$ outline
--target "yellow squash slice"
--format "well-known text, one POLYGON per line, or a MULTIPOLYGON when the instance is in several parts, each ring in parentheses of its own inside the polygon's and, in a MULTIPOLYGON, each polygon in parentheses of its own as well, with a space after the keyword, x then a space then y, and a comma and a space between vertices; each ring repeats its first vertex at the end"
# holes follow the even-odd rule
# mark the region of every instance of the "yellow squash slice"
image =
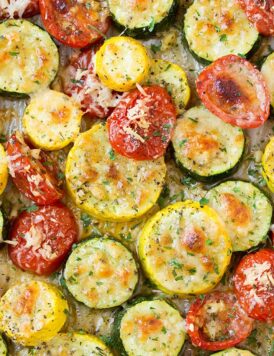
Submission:
POLYGON ((7 156, 5 151, 2 145, 0 143, 0 194, 2 194, 6 187, 8 180, 8 171, 7 156))
POLYGON ((221 279, 230 261, 232 250, 231 241, 220 218, 214 210, 206 206, 201 207, 199 203, 190 201, 186 201, 173 204, 160 211, 149 220, 141 232, 139 243, 139 255, 144 270, 153 283, 160 289, 166 293, 175 295, 198 294, 210 291, 221 279))
POLYGON ((171 96, 177 109, 177 113, 179 114, 183 113, 186 106, 190 98, 190 90, 186 74, 182 68, 176 64, 160 59, 156 59, 152 61, 150 71, 150 75, 148 80, 148 84, 154 84, 159 85, 165 88, 171 96))
POLYGON ((82 209, 93 216, 99 219, 111 221, 118 221, 122 222, 132 220, 145 214, 156 202, 161 192, 164 183, 166 172, 166 168, 164 160, 162 157, 156 160, 144 161, 138 161, 126 158, 113 151, 108 139, 107 130, 104 124, 97 124, 90 130, 85 132, 78 137, 74 146, 69 153, 66 166, 66 179, 69 192, 80 209, 82 209))
POLYGON ((135 88, 137 82, 140 84, 146 81, 149 73, 150 61, 146 48, 138 41, 132 38, 123 36, 113 37, 107 40, 96 54, 95 67, 96 72, 103 84, 114 90, 124 92, 135 88))
POLYGON ((23 124, 24 130, 34 145, 35 146, 47 150, 59 150, 75 140, 79 133, 81 121, 82 113, 76 104, 71 98, 64 94, 53 90, 48 90, 40 92, 33 97, 25 111, 23 118, 23 124))
POLYGON ((35 346, 43 341, 47 341, 55 336, 65 323, 68 310, 68 305, 61 293, 57 288, 47 283, 38 281, 29 281, 31 282, 15 285, 9 289, 0 300, 0 328, 9 337, 20 344, 28 346, 35 346))
POLYGON ((263 169, 262 170, 262 174, 267 183, 268 186, 271 191, 274 192, 274 137, 272 137, 266 147, 262 158, 262 165, 263 169))

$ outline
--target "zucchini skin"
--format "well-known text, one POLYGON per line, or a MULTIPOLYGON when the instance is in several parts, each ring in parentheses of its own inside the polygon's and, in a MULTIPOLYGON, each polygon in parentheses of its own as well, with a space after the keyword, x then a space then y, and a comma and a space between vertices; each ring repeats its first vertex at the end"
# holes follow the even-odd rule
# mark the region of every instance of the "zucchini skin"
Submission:
MULTIPOLYGON (((156 300, 164 301, 168 304, 173 308, 178 311, 178 309, 173 302, 168 299, 164 296, 158 295, 160 296, 152 295, 146 295, 144 296, 139 296, 125 304, 124 307, 117 310, 114 315, 114 321, 112 330, 111 335, 111 342, 117 350, 118 351, 120 356, 128 356, 128 354, 125 349, 123 345, 123 343, 120 337, 120 333, 121 323, 124 316, 127 312, 128 309, 142 302, 147 301, 158 301, 156 300)), ((180 354, 182 350, 184 345, 183 344, 182 348, 179 353, 180 354)))
POLYGON ((163 20, 158 23, 154 25, 153 30, 148 26, 139 28, 129 29, 122 25, 116 20, 115 16, 112 12, 111 14, 112 18, 115 25, 119 30, 123 31, 123 33, 131 37, 143 39, 147 38, 159 31, 162 31, 167 29, 171 24, 177 13, 177 11, 179 7, 179 0, 174 0, 173 4, 168 14, 163 20))

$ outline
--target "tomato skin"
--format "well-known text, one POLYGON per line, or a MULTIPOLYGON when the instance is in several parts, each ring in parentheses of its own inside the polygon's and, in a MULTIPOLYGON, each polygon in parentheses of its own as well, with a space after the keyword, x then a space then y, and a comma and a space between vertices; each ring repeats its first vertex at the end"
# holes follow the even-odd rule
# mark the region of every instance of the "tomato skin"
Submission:
POLYGON ((23 270, 32 272, 38 275, 49 275, 58 269, 68 254, 73 244, 77 241, 78 233, 78 226, 72 213, 67 207, 60 203, 59 204, 40 207, 35 211, 29 212, 25 211, 18 216, 11 228, 9 239, 18 243, 15 245, 9 245, 8 250, 9 256, 14 264, 23 270), (29 237, 27 237, 29 235, 41 237, 38 241, 37 246, 29 246, 29 237), (50 257, 50 253, 54 253, 54 256, 50 257), (50 251, 48 256, 46 251, 50 251))
POLYGON ((14 183, 20 192, 38 205, 52 204, 60 200, 62 196, 62 191, 58 188, 56 179, 54 177, 40 161, 32 156, 30 148, 26 145, 21 137, 17 134, 13 134, 9 139, 7 143, 7 153, 9 170, 14 183))
MULTIPOLYGON (((86 1, 81 2, 77 0, 39 0, 41 16, 44 25, 47 31, 61 43, 74 48, 83 48, 102 39, 104 35, 108 30, 110 26, 110 19, 107 11, 103 8, 99 12, 93 9, 91 3, 89 3, 89 7, 86 6, 86 1)), ((102 5, 101 2, 98 2, 100 6, 102 5)))
POLYGON ((196 84, 198 94, 207 109, 224 121, 233 125, 243 128, 255 128, 261 126, 268 119, 270 112, 270 94, 266 84, 262 75, 253 65, 243 58, 236 55, 228 55, 218 59, 202 71, 197 79, 196 84))
MULTIPOLYGON (((24 12, 22 15, 22 18, 27 18, 32 17, 40 13, 39 4, 39 0, 29 0, 29 3, 24 12)), ((4 9, 0 7, 0 20, 2 20, 10 18, 8 14, 4 11, 4 9)), ((15 12, 13 18, 19 18, 18 14, 19 13, 15 12)))
POLYGON ((226 349, 239 343, 248 337, 252 330, 253 324, 253 320, 248 317, 237 301, 236 296, 230 292, 214 292, 209 294, 208 294, 203 298, 197 298, 193 303, 190 308, 186 318, 186 326, 187 332, 191 339, 192 344, 205 350, 216 351, 226 349), (223 302, 225 306, 225 309, 218 312, 217 317, 213 319, 220 323, 225 329, 223 331, 223 335, 232 335, 230 339, 219 341, 212 341, 203 330, 206 326, 206 317, 209 316, 204 309, 208 304, 212 303, 216 304, 216 302, 223 302))
POLYGON ((158 158, 164 155, 166 149, 171 138, 176 120, 176 109, 169 94, 161 87, 157 86, 143 87, 141 91, 137 89, 124 96, 119 103, 111 115, 107 120, 107 124, 110 142, 113 148, 123 156, 137 160, 149 160, 158 158), (129 118, 129 111, 138 117, 135 119, 129 118), (131 134, 128 129, 135 132, 141 139, 131 134), (145 114, 141 113, 145 110, 145 114), (145 122, 141 121, 145 118, 145 122))
POLYGON ((237 0, 245 12, 249 20, 256 26, 258 31, 263 35, 268 36, 274 36, 274 9, 273 11, 274 4, 274 0, 237 0))
POLYGON ((91 118, 105 118, 110 115, 120 98, 121 95, 104 86, 95 72, 93 63, 94 57, 98 48, 94 48, 83 52, 78 56, 72 59, 70 63, 66 68, 63 74, 63 89, 66 94, 73 97, 81 106, 82 111, 91 118), (89 92, 89 85, 91 81, 98 88, 94 91, 89 92), (108 98, 100 100, 101 94, 101 90, 108 94, 108 98), (78 80, 78 71, 84 73, 78 80))
POLYGON ((235 293, 241 306, 248 314, 252 318, 263 321, 274 321, 274 288, 267 276, 267 271, 271 277, 273 282, 274 278, 274 251, 269 249, 262 249, 254 253, 246 255, 240 262, 234 274, 234 285, 235 293), (251 285, 246 283, 246 273, 252 277, 254 277, 255 272, 259 268, 266 264, 270 265, 263 274, 259 275, 255 285, 254 281, 251 285), (268 280, 268 284, 264 285, 261 281, 268 280), (258 297, 262 301, 258 304, 258 297), (256 300, 254 297, 254 292, 257 296, 256 300))

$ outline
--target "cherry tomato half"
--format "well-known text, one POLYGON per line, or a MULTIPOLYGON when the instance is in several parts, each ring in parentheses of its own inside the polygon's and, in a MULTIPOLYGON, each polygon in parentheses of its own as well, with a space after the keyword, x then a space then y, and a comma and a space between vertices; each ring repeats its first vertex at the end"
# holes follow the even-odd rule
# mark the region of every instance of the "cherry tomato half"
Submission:
POLYGON ((238 0, 238 1, 245 12, 249 20, 256 26, 258 31, 262 34, 266 36, 274 36, 274 0, 238 0))
POLYGON ((198 94, 206 107, 214 114, 224 121, 236 126, 243 128, 255 128, 261 126, 266 121, 269 116, 270 110, 270 94, 262 75, 253 65, 243 58, 235 55, 227 55, 217 60, 203 70, 197 79, 196 83, 198 94))
POLYGON ((165 89, 158 86, 151 86, 137 89, 124 96, 107 121, 107 125, 109 134, 109 139, 112 146, 117 152, 124 156, 138 160, 150 160, 163 156, 170 140, 176 120, 176 109, 171 98, 165 89))
POLYGON ((246 255, 241 261, 236 270, 234 277, 235 292, 239 302, 243 308, 248 314, 252 318, 264 321, 274 320, 274 251, 269 249, 260 249, 258 252, 246 255))
POLYGON ((61 199, 62 193, 58 187, 57 182, 53 175, 49 171, 40 161, 39 159, 35 158, 34 150, 31 150, 25 143, 22 137, 18 133, 12 135, 8 141, 7 146, 7 151, 9 171, 14 183, 21 193, 39 205, 52 204, 61 199))
POLYGON ((60 203, 59 204, 40 207, 35 211, 29 212, 25 211, 19 215, 12 226, 9 239, 16 244, 8 246, 9 255, 14 264, 23 270, 29 271, 39 275, 49 275, 58 269, 70 250, 73 243, 77 242, 78 231, 78 227, 74 217, 70 210, 65 206, 60 203))
POLYGON ((9 4, 13 4, 14 13, 9 13, 8 9, 6 6, 0 5, 0 20, 11 18, 22 18, 20 17, 27 18, 39 14, 40 11, 39 6, 39 0, 29 0, 27 4, 22 6, 22 1, 18 0, 8 0, 9 4))
POLYGON ((67 95, 72 96, 81 106, 82 111, 92 118, 105 118, 110 115, 113 109, 118 103, 121 97, 118 93, 113 91, 102 84, 94 69, 93 61, 96 50, 92 49, 81 53, 78 57, 72 59, 71 63, 65 69, 62 76, 63 77, 64 91, 67 95))
POLYGON ((96 2, 87 0, 80 1, 76 0, 39 0, 41 14, 42 20, 47 31, 60 42, 68 46, 75 48, 83 48, 103 38, 104 34, 108 31, 110 24, 108 9, 102 0, 96 2))
POLYGON ((202 349, 214 351, 221 350, 231 347, 239 343, 248 337, 252 330, 253 325, 253 321, 245 312, 237 301, 236 297, 233 293, 227 292, 214 292, 202 297, 197 298, 191 306, 186 318, 186 325, 187 331, 193 345, 202 348, 202 349))

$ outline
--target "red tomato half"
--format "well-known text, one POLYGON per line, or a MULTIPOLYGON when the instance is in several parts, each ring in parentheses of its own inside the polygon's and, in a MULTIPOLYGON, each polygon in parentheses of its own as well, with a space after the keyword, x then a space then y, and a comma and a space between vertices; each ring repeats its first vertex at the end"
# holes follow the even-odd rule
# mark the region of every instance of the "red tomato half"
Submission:
POLYGON ((109 16, 107 8, 102 0, 98 1, 91 1, 85 0, 81 1, 77 0, 39 0, 42 20, 47 31, 60 42, 74 48, 83 48, 103 38, 104 34, 108 31, 110 24, 109 16))
POLYGON ((262 249, 255 253, 247 255, 242 259, 237 268, 234 277, 235 292, 240 304, 248 314, 252 318, 265 321, 274 320, 274 251, 269 249, 262 249))
POLYGON ((8 249, 9 255, 14 264, 23 270, 29 271, 39 275, 48 275, 57 270, 70 251, 72 244, 77 241, 78 229, 74 216, 68 208, 59 203, 55 205, 40 207, 35 211, 21 213, 15 221, 10 232, 10 240, 16 243, 15 245, 9 245, 8 249))
POLYGON ((236 126, 243 128, 255 128, 261 126, 266 121, 269 116, 270 110, 270 94, 261 73, 250 63, 246 60, 236 55, 227 55, 217 60, 203 70, 197 79, 196 85, 199 96, 206 107, 214 114, 224 121, 236 126))
POLYGON ((26 18, 31 17, 38 14, 39 12, 39 0, 29 0, 27 4, 22 7, 22 1, 18 0, 9 0, 9 4, 13 4, 12 9, 13 9, 12 13, 10 12, 8 7, 6 6, 0 5, 0 20, 11 18, 26 18))
POLYGON ((241 6, 245 12, 249 20, 256 26, 258 31, 262 34, 266 36, 274 36, 274 0, 238 0, 241 6))
POLYGON ((59 189, 56 180, 46 167, 42 165, 39 159, 35 158, 34 150, 31 150, 24 142, 22 137, 18 134, 13 134, 8 141, 7 146, 7 150, 9 171, 14 183, 21 193, 39 205, 52 204, 61 199, 62 193, 59 189))
POLYGON ((231 293, 217 292, 212 293, 208 294, 203 298, 197 298, 191 306, 186 318, 186 325, 187 331, 193 345, 202 348, 202 349, 214 351, 221 350, 231 347, 239 343, 248 337, 252 330, 254 320, 250 319, 240 306, 235 295, 231 293))
POLYGON ((124 156, 138 160, 150 160, 163 156, 170 140, 176 120, 176 109, 171 99, 166 90, 158 86, 152 86, 150 87, 144 87, 140 90, 137 89, 124 96, 107 121, 110 142, 113 148, 119 153, 124 156))
POLYGON ((67 95, 72 96, 81 106, 82 111, 89 115, 92 118, 105 118, 110 115, 111 112, 118 103, 121 97, 121 95, 113 91, 102 84, 99 78, 94 71, 93 60, 96 50, 93 49, 82 53, 77 57, 73 59, 63 73, 64 91, 67 95))

